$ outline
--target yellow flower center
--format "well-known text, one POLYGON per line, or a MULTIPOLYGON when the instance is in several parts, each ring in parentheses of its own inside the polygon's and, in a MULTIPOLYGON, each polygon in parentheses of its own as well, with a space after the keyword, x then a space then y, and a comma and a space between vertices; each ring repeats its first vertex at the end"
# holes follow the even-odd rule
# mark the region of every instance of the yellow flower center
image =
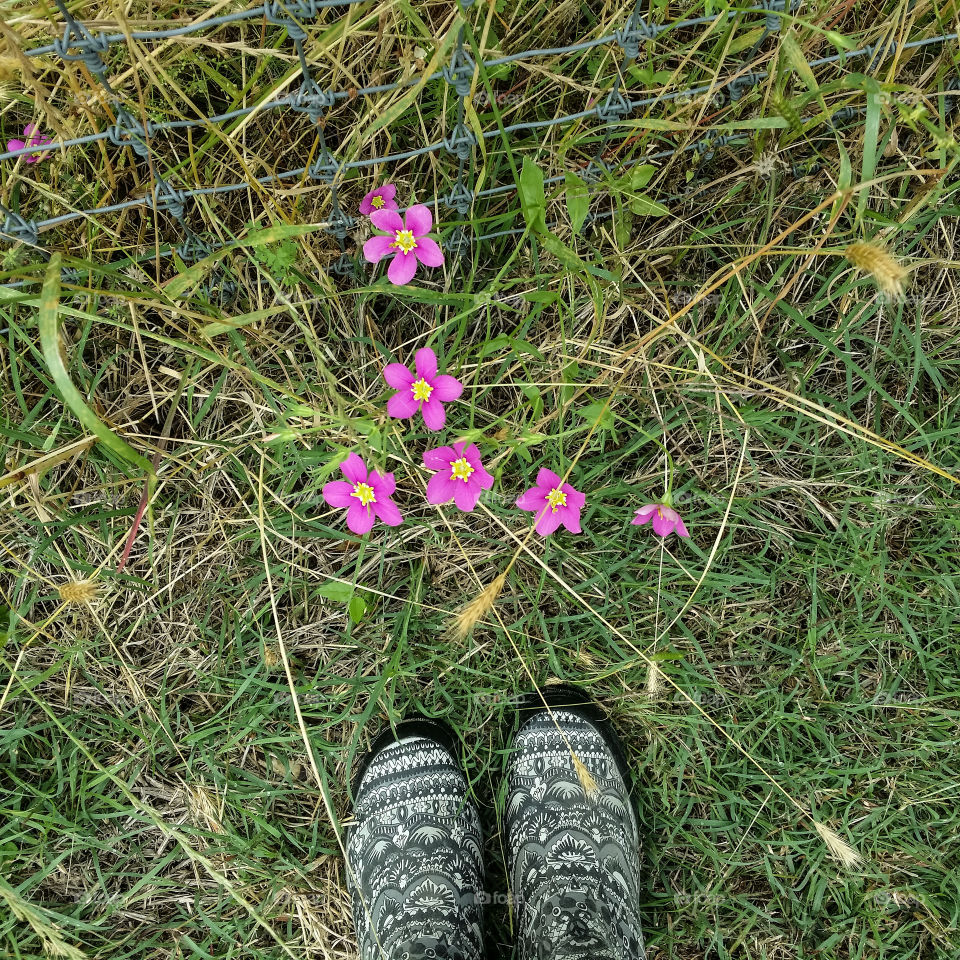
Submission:
POLYGON ((414 382, 411 386, 413 397, 416 401, 429 401, 432 391, 435 388, 422 377, 414 382))
POLYGON ((375 493, 372 487, 368 484, 364 482, 358 482, 355 486, 351 496, 355 497, 360 500, 361 504, 365 507, 371 503, 376 502, 375 493))
POLYGON ((405 254, 411 252, 417 245, 412 230, 397 230, 395 233, 395 239, 389 246, 398 248, 405 254))
POLYGON ((464 456, 450 463, 452 469, 451 476, 452 479, 460 479, 466 482, 475 470, 464 456))
POLYGON ((374 208, 379 209, 383 207, 385 202, 382 196, 377 195, 371 200, 371 204, 374 208))
POLYGON ((551 508, 551 512, 556 512, 560 506, 566 506, 566 493, 558 489, 555 488, 550 490, 546 498, 551 508))

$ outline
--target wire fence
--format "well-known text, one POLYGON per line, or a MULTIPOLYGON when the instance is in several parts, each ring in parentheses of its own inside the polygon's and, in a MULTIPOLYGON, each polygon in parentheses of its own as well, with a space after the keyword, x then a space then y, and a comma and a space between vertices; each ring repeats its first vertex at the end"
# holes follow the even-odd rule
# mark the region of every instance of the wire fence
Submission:
MULTIPOLYGON (((192 228, 188 219, 192 200, 305 179, 330 187, 330 214, 321 227, 335 239, 341 253, 329 268, 334 275, 353 276, 359 263, 347 250, 347 238, 357 225, 355 218, 343 210, 339 193, 347 174, 445 151, 457 159, 456 174, 450 190, 427 201, 437 215, 441 205, 456 214, 442 244, 454 256, 464 255, 475 243, 523 233, 522 228, 479 233, 471 232, 468 216, 478 201, 509 195, 517 190, 515 182, 479 189, 468 184, 467 170, 480 142, 465 120, 466 103, 481 72, 504 65, 579 53, 616 44, 622 56, 610 89, 584 110, 496 127, 482 132, 483 140, 501 140, 509 134, 533 132, 586 121, 597 122, 598 142, 593 158, 576 169, 594 196, 603 192, 606 179, 638 165, 692 151, 708 161, 720 147, 749 142, 752 132, 709 134, 684 145, 651 152, 612 165, 607 162, 609 142, 635 112, 685 98, 713 97, 733 105, 770 76, 755 60, 768 39, 780 32, 783 15, 795 12, 799 0, 765 0, 762 4, 708 16, 656 24, 643 19, 639 1, 620 30, 571 45, 527 50, 477 63, 466 45, 466 16, 475 0, 458 0, 463 19, 447 65, 431 74, 358 89, 324 89, 316 81, 306 50, 310 21, 326 9, 353 6, 370 0, 300 0, 288 3, 273 2, 170 29, 95 34, 71 14, 64 0, 53 0, 63 20, 63 35, 53 43, 22 51, 28 57, 56 56, 66 63, 80 61, 103 90, 115 120, 103 130, 75 138, 0 153, 0 161, 105 141, 119 148, 129 147, 149 169, 153 186, 147 194, 100 207, 70 211, 45 219, 27 219, 16 200, 0 204, 0 236, 29 245, 43 260, 50 259, 40 234, 57 227, 138 207, 170 215, 179 227, 180 241, 161 245, 141 261, 175 253, 186 263, 196 262, 222 246, 192 228), (259 18, 284 30, 296 53, 301 76, 299 89, 285 96, 199 119, 156 122, 133 115, 110 80, 107 59, 114 45, 187 36, 259 18), (227 123, 269 111, 287 109, 308 115, 317 137, 310 162, 285 171, 214 186, 176 186, 159 171, 162 159, 158 151, 166 133, 196 129, 210 132, 227 123), (346 100, 376 96, 439 80, 451 86, 456 96, 456 117, 448 136, 410 151, 340 161, 326 138, 323 121, 328 111, 346 100), (748 22, 763 17, 761 36, 751 45, 741 68, 722 80, 634 99, 624 83, 629 65, 638 57, 641 44, 673 31, 740 19, 748 22)), ((865 74, 899 53, 958 40, 957 32, 902 42, 892 40, 812 60, 809 67, 865 60, 865 74)), ((199 292, 225 300, 236 294, 238 284, 221 263, 213 281, 199 292)), ((836 111, 829 120, 835 128, 862 115, 866 108, 847 106, 836 111)), ((63 283, 79 284, 85 270, 70 266, 62 271, 63 283)), ((944 113, 955 110, 960 98, 952 91, 945 94, 944 113)), ((589 212, 582 231, 613 213, 589 212)), ((811 165, 792 164, 793 175, 813 171, 811 165)), ((565 174, 544 178, 546 187, 565 181, 565 174)), ((38 282, 26 280, 7 286, 18 286, 38 282)))

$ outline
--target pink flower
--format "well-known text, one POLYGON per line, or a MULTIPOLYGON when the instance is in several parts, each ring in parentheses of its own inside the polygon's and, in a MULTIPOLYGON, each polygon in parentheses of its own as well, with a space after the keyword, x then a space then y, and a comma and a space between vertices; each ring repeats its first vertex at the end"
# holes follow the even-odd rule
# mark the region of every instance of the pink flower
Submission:
POLYGON ((547 536, 557 530, 561 523, 572 533, 581 533, 580 512, 585 504, 585 495, 574 489, 569 483, 561 483, 561 478, 550 470, 541 468, 538 473, 536 486, 528 489, 517 499, 516 504, 520 509, 537 513, 538 517, 535 528, 540 535, 547 536))
POLYGON ((376 210, 397 210, 398 206, 395 201, 396 187, 393 183, 388 183, 371 191, 366 194, 360 204, 359 211, 362 215, 368 216, 376 210))
POLYGON ((418 410, 422 413, 425 426, 432 431, 440 430, 445 424, 445 412, 443 404, 458 399, 463 391, 463 384, 451 375, 437 375, 437 357, 431 348, 422 348, 415 353, 416 376, 404 365, 397 363, 388 364, 382 373, 388 385, 399 391, 388 400, 387 411, 391 417, 405 419, 414 416, 418 410))
MULTIPOLYGON (((52 143, 52 138, 42 135, 36 135, 38 128, 36 124, 31 123, 24 127, 23 134, 28 140, 12 139, 7 141, 7 150, 12 151, 29 147, 41 146, 52 143)), ((48 157, 48 153, 44 152, 37 154, 33 154, 23 157, 26 163, 35 163, 48 157)))
POLYGON ((637 509, 635 518, 631 521, 631 525, 643 525, 651 520, 654 532, 664 538, 672 532, 676 532, 680 537, 689 537, 689 533, 678 513, 671 508, 663 504, 647 504, 637 509))
POLYGON ((400 285, 408 283, 415 274, 418 261, 429 267, 443 266, 444 258, 437 242, 426 235, 432 227, 432 214, 426 205, 414 205, 407 211, 405 223, 397 211, 388 209, 374 210, 369 217, 377 229, 389 231, 387 235, 376 235, 366 241, 363 248, 364 255, 368 262, 377 263, 386 256, 393 256, 387 274, 391 284, 400 285))
POLYGON ((483 490, 492 488, 494 478, 483 468, 477 446, 473 444, 467 447, 465 441, 448 446, 444 446, 423 452, 424 467, 438 472, 429 480, 427 487, 427 499, 432 504, 442 504, 454 500, 460 510, 468 512, 473 510, 483 490))
POLYGON ((356 453, 351 453, 344 462, 340 464, 340 469, 347 481, 330 481, 322 487, 322 496, 330 507, 342 507, 347 509, 347 524, 352 533, 363 534, 370 532, 376 517, 389 526, 397 526, 403 521, 397 505, 390 499, 395 490, 394 473, 379 474, 372 470, 368 471, 362 459, 356 453))

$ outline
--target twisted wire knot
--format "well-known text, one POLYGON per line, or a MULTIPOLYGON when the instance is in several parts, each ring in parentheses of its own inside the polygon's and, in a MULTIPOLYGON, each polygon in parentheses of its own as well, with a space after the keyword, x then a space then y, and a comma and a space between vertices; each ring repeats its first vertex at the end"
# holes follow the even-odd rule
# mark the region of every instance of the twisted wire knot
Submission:
POLYGON ((611 122, 623 117, 630 113, 632 109, 629 102, 625 99, 619 88, 614 88, 609 93, 606 99, 602 104, 598 104, 595 109, 598 118, 605 122, 611 122))
POLYGON ((477 143, 476 135, 462 122, 455 125, 450 135, 443 140, 443 145, 448 152, 456 154, 458 158, 465 160, 469 158, 472 149, 477 143))
POLYGON ((454 87, 458 96, 465 97, 469 95, 476 64, 460 43, 458 42, 450 62, 441 71, 444 80, 454 87))
POLYGON ((291 18, 289 14, 302 16, 303 12, 299 4, 290 4, 269 0, 264 6, 264 15, 267 21, 275 25, 283 27, 287 30, 288 35, 292 40, 301 42, 307 38, 307 33, 299 23, 291 18))
POLYGON ((353 217, 344 213, 337 202, 335 200, 327 226, 324 228, 326 232, 331 234, 341 241, 345 240, 348 232, 354 229, 356 225, 356 219, 353 217))
POLYGON ((617 43, 623 51, 625 58, 629 60, 636 59, 639 54, 639 45, 641 40, 655 39, 659 32, 658 26, 647 22, 644 18, 636 13, 632 13, 625 28, 616 31, 614 35, 617 43))
POLYGON ((175 189, 169 182, 162 178, 158 178, 154 198, 156 209, 160 212, 168 212, 181 222, 184 218, 186 197, 184 193, 175 189))
MULTIPOLYGON (((764 27, 767 32, 779 32, 781 28, 781 18, 780 13, 782 13, 785 5, 784 0, 763 0, 761 5, 767 12, 765 18, 764 27)), ((790 4, 786 4, 789 10, 790 4)))
POLYGON ((107 135, 113 144, 120 147, 130 146, 138 156, 144 159, 148 158, 150 151, 145 138, 152 135, 154 131, 148 120, 146 128, 139 119, 131 114, 125 108, 121 107, 117 111, 117 122, 106 129, 107 135))
POLYGON ((451 207, 455 208, 461 216, 466 215, 474 198, 474 194, 459 178, 450 193, 443 197, 442 201, 451 207))
POLYGON ((730 101, 735 102, 739 101, 747 91, 765 79, 764 75, 760 73, 747 73, 742 76, 736 77, 730 81, 727 87, 730 101))
POLYGON ((54 41, 53 45, 56 53, 66 62, 82 61, 90 72, 102 79, 108 70, 101 56, 109 50, 109 41, 102 32, 95 37, 80 24, 71 19, 66 22, 63 36, 54 41), (78 47, 79 52, 75 54, 69 53, 72 46, 78 47))
POLYGON ((605 178, 610 172, 610 168, 602 159, 594 158, 589 162, 582 175, 582 179, 588 184, 595 183, 605 178))
POLYGON ((324 144, 316 158, 309 168, 308 173, 311 178, 320 180, 324 182, 331 183, 335 180, 340 171, 341 166, 326 146, 324 144))
POLYGON ((175 249, 177 253, 186 264, 200 260, 209 255, 213 252, 213 247, 207 240, 200 236, 191 232, 182 244, 178 245, 175 249))
POLYGON ((832 115, 829 121, 830 125, 835 128, 841 123, 854 117, 858 114, 857 108, 851 106, 847 106, 840 109, 832 115))
POLYGON ((344 251, 329 267, 329 272, 339 276, 350 276, 354 275, 355 269, 355 260, 344 251))
POLYGON ((23 242, 29 243, 35 246, 40 246, 39 231, 35 221, 26 221, 19 213, 11 212, 5 218, 3 226, 3 232, 23 242))
POLYGON ((335 105, 337 97, 332 89, 322 90, 311 80, 302 85, 292 96, 289 104, 294 111, 307 113, 315 124, 321 118, 325 110, 335 105))
POLYGON ((469 250, 471 242, 470 236, 465 228, 461 225, 457 225, 446 238, 442 242, 443 247, 455 256, 459 257, 469 250))
POLYGON ((695 152, 701 155, 704 160, 711 160, 715 153, 715 149, 726 145, 738 139, 737 134, 729 135, 726 134, 715 137, 705 137, 699 141, 694 146, 695 152))

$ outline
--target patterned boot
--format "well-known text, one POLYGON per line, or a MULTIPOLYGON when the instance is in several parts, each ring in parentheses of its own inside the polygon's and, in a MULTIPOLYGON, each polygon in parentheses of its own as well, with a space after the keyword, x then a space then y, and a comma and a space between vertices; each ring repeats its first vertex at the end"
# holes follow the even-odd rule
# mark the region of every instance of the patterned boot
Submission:
POLYGON ((645 957, 639 914, 639 842, 637 821, 627 788, 627 765, 615 736, 598 708, 580 689, 564 686, 544 689, 549 712, 538 694, 531 695, 520 710, 520 726, 513 743, 509 763, 506 820, 510 878, 520 960, 641 960, 645 957), (582 764, 579 774, 570 750, 582 764))
POLYGON ((455 758, 455 738, 449 728, 435 720, 408 720, 398 725, 396 736, 389 728, 376 739, 354 783, 354 820, 347 837, 348 881, 361 960, 480 960, 482 953, 482 894, 481 835, 478 813, 468 794, 468 784, 455 758))

